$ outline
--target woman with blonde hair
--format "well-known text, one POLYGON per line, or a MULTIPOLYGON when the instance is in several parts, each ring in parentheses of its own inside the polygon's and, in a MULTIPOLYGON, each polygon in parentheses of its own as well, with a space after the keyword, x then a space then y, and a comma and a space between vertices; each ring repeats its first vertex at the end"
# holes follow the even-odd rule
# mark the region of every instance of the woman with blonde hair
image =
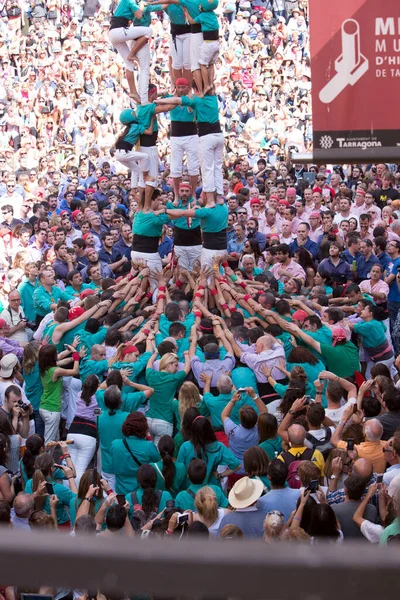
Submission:
POLYGON ((265 518, 264 523, 264 541, 268 543, 271 541, 275 541, 279 539, 284 527, 284 516, 279 510, 273 510, 268 512, 265 518))
POLYGON ((178 398, 173 400, 173 408, 175 419, 175 424, 177 429, 180 430, 183 416, 188 408, 194 407, 198 408, 201 415, 205 416, 209 416, 209 412, 206 406, 203 402, 197 386, 193 382, 187 381, 182 384, 182 385, 179 391, 178 398))
POLYGON ((214 490, 208 486, 204 486, 196 494, 195 501, 194 501, 197 512, 194 517, 205 525, 206 525, 210 534, 216 537, 218 536, 219 526, 222 519, 227 513, 232 512, 228 509, 224 508, 218 508, 217 498, 214 490))
POLYGON ((173 412, 173 400, 179 387, 182 385, 191 368, 189 354, 186 350, 184 354, 185 360, 183 371, 178 371, 179 365, 179 360, 177 354, 173 353, 168 353, 163 356, 159 363, 159 371, 153 370, 153 365, 158 356, 158 352, 156 350, 147 363, 146 375, 147 383, 154 389, 154 393, 151 397, 149 403, 149 409, 146 415, 149 427, 149 430, 155 444, 157 445, 162 435, 172 435, 174 415, 173 412))

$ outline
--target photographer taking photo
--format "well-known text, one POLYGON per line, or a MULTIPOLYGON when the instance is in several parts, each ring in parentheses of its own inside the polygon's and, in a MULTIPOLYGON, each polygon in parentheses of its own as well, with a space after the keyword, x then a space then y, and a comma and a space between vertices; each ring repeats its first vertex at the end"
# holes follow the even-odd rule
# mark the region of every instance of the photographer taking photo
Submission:
POLYGON ((3 310, 0 316, 9 328, 5 335, 8 338, 17 341, 22 346, 26 345, 32 338, 33 332, 21 306, 21 300, 20 293, 16 290, 11 290, 8 295, 9 306, 3 310))

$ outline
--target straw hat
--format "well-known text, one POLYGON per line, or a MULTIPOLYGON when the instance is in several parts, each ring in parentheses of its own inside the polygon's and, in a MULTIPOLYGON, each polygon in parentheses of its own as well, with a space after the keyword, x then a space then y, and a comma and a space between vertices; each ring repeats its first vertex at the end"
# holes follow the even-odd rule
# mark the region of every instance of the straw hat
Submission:
POLYGON ((255 503, 262 494, 265 486, 261 480, 253 480, 246 476, 236 482, 229 494, 229 503, 234 508, 246 508, 255 503))

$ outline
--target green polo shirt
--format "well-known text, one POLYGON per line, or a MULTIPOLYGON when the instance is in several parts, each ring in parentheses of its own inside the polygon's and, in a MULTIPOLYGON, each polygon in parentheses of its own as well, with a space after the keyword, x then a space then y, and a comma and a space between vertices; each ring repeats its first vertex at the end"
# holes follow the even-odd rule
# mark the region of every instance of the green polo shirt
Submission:
POLYGON ((107 373, 109 368, 108 362, 107 360, 95 361, 89 357, 85 357, 80 361, 79 368, 79 374, 83 383, 88 376, 93 374, 98 376, 101 383, 104 378, 104 373, 107 373))
POLYGON ((227 228, 228 210, 227 205, 223 204, 218 204, 213 208, 205 207, 195 209, 195 216, 201 220, 201 227, 204 232, 210 233, 214 232, 215 233, 225 230, 227 228))
POLYGON ((85 330, 84 330, 79 333, 80 341, 77 347, 78 352, 81 348, 85 348, 88 357, 90 355, 92 347, 97 344, 102 344, 106 338, 106 334, 108 330, 106 327, 100 327, 97 333, 93 334, 85 330))
POLYGON ((101 458, 102 466, 102 472, 111 474, 114 473, 111 452, 111 447, 113 440, 122 439, 122 426, 129 413, 118 409, 113 415, 110 415, 108 409, 104 408, 98 418, 98 430, 100 441, 101 458))
POLYGON ((170 219, 166 214, 155 215, 154 213, 150 213, 138 212, 135 216, 132 227, 133 234, 149 237, 161 237, 163 229, 163 225, 169 223, 170 219))
POLYGON ((145 417, 163 420, 172 424, 174 419, 172 402, 178 389, 187 377, 185 371, 180 371, 173 374, 162 371, 156 371, 152 369, 146 369, 146 378, 149 386, 155 389, 154 393, 149 400, 149 409, 145 417))
POLYGON ((180 492, 177 496, 175 502, 175 506, 180 508, 183 510, 188 510, 197 511, 195 504, 193 495, 195 496, 199 490, 206 486, 211 487, 215 493, 217 499, 218 507, 225 508, 229 507, 229 503, 227 498, 220 487, 204 483, 199 484, 190 484, 187 490, 180 492))
POLYGON ((187 469, 188 468, 192 459, 197 458, 202 458, 206 463, 207 469, 207 473, 204 484, 213 484, 220 488, 220 482, 214 477, 214 472, 216 472, 219 465, 223 465, 233 470, 240 466, 241 462, 236 458, 230 450, 218 441, 207 444, 204 454, 199 457, 195 448, 191 442, 187 441, 181 445, 178 455, 178 461, 184 463, 187 469))
POLYGON ((145 368, 148 362, 152 355, 152 352, 145 352, 139 356, 136 362, 117 362, 113 364, 110 368, 119 370, 124 369, 131 369, 131 374, 127 376, 131 381, 136 382, 136 380, 140 374, 145 368))
POLYGON ((178 0, 180 5, 186 8, 187 8, 188 12, 192 18, 193 19, 195 19, 200 13, 199 2, 195 0, 178 0))
POLYGON ((33 295, 34 309, 37 315, 44 316, 51 312, 51 304, 56 304, 60 300, 67 301, 71 300, 70 299, 69 295, 64 292, 57 287, 53 286, 50 293, 42 286, 38 286, 35 290, 33 295))
POLYGON ((327 364, 327 369, 342 378, 350 377, 354 377, 354 371, 360 371, 359 353, 358 348, 351 342, 347 342, 344 344, 337 344, 335 347, 327 344, 321 344, 321 352, 327 364))
POLYGON ((23 280, 16 289, 20 292, 21 301, 21 305, 23 310, 26 317, 30 321, 35 322, 36 318, 36 312, 34 304, 34 291, 38 288, 39 284, 37 280, 32 284, 25 276, 23 280))
MULTIPOLYGON (((139 105, 136 110, 137 119, 140 125, 147 129, 150 127, 152 119, 156 114, 155 111, 158 106, 154 103, 143 105, 139 105)), ((153 127, 153 132, 158 131, 158 126, 157 119, 155 117, 153 127)))
MULTIPOLYGON (((120 493, 127 494, 138 489, 139 485, 137 481, 137 473, 139 469, 139 465, 134 460, 123 443, 123 439, 116 439, 111 443, 112 468, 116 478, 116 487, 115 492, 120 493)), ((161 457, 154 443, 144 439, 140 439, 134 436, 126 438, 126 441, 131 451, 141 465, 159 461, 161 457)))
POLYGON ((374 348, 383 344, 386 340, 386 327, 383 322, 373 319, 367 322, 363 321, 355 324, 354 327, 354 332, 360 335, 362 339, 362 343, 365 348, 374 348))
POLYGON ((130 127, 128 132, 124 137, 124 141, 130 143, 134 146, 137 142, 141 134, 143 134, 146 129, 147 128, 142 125, 137 124, 139 123, 133 123, 130 127))
MULTIPOLYGON (((147 402, 147 399, 145 393, 141 391, 133 391, 133 388, 127 386, 123 386, 121 394, 122 398, 122 404, 120 410, 128 413, 137 411, 141 407, 147 402)), ((105 407, 104 398, 104 394, 106 390, 102 389, 97 391, 95 395, 97 402, 99 406, 102 410, 109 410, 105 407)))
MULTIPOLYGON (((186 468, 184 464, 178 462, 174 462, 175 472, 172 485, 172 488, 168 490, 173 498, 181 491, 186 488, 186 480, 187 472, 186 468)), ((165 480, 162 471, 164 462, 160 461, 156 463, 149 463, 156 469, 157 477, 156 490, 165 490, 165 480)))
POLYGON ((214 31, 219 29, 219 22, 217 17, 214 11, 208 11, 206 12, 202 12, 193 20, 197 23, 200 23, 202 31, 214 31))
MULTIPOLYGON (((159 329, 160 333, 164 338, 169 336, 169 328, 173 322, 167 318, 165 314, 161 314, 159 321, 159 329)), ((186 337, 190 337, 190 331, 192 326, 195 322, 195 316, 193 313, 189 313, 189 314, 185 316, 184 320, 182 323, 186 329, 186 337)))
POLYGON ((202 98, 195 96, 194 97, 182 96, 181 99, 183 106, 190 106, 194 111, 195 120, 198 122, 214 124, 219 122, 219 111, 218 100, 215 95, 207 95, 202 98))
MULTIPOLYGON (((174 220, 174 224, 177 228, 188 230, 196 228, 200 226, 200 219, 192 218, 190 228, 188 224, 187 217, 184 216, 174 220)), ((166 207, 168 209, 174 210, 175 209, 188 210, 188 204, 194 201, 193 199, 190 199, 189 203, 183 204, 182 200, 183 199, 179 198, 178 205, 176 206, 171 202, 167 202, 166 207)))
POLYGON ((114 13, 114 16, 121 17, 125 18, 129 20, 133 20, 135 11, 136 12, 140 9, 137 3, 132 0, 121 0, 118 4, 114 13))

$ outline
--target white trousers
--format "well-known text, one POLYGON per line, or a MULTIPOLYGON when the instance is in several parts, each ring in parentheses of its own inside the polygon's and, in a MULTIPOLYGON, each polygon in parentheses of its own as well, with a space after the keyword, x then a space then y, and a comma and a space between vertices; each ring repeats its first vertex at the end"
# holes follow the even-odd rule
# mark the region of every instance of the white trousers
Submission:
POLYGON ((203 189, 204 192, 215 192, 221 195, 223 194, 223 174, 222 170, 223 162, 224 137, 223 133, 212 133, 199 137, 199 147, 201 166, 203 189))
MULTIPOLYGON (((132 42, 140 37, 145 37, 150 39, 152 34, 150 27, 131 26, 127 28, 120 28, 109 30, 109 39, 123 59, 127 71, 134 72, 134 63, 126 58, 130 55, 129 54, 132 46, 132 42)), ((150 52, 149 43, 147 43, 138 51, 137 56, 139 66, 138 91, 142 104, 148 104, 148 90, 150 71, 150 52)))
POLYGON ((206 266, 213 267, 215 257, 218 257, 226 255, 226 250, 213 250, 207 249, 203 247, 201 251, 201 264, 202 266, 206 266))
POLYGON ((190 135, 188 136, 171 136, 170 141, 170 149, 171 153, 170 162, 170 174, 172 178, 177 178, 182 176, 182 166, 184 154, 186 154, 188 172, 191 177, 199 174, 199 139, 197 135, 190 135))
MULTIPOLYGON (((146 184, 153 187, 157 187, 157 183, 159 171, 159 159, 157 146, 152 146, 150 147, 141 147, 139 152, 146 154, 149 160, 149 173, 155 180, 146 184)), ((143 174, 141 171, 139 174, 139 187, 145 187, 145 183, 143 179, 143 174)))
POLYGON ((187 70, 191 69, 190 53, 191 41, 192 34, 190 32, 188 33, 175 36, 175 44, 172 35, 170 37, 170 54, 172 58, 172 67, 178 70, 183 68, 187 70))
POLYGON ((150 168, 150 162, 149 158, 147 154, 143 152, 139 152, 134 150, 128 151, 117 149, 115 155, 117 160, 131 171, 131 186, 135 188, 134 183, 138 181, 139 174, 144 172, 148 172, 150 168))
POLYGON ((73 433, 75 434, 68 434, 67 439, 73 439, 75 443, 69 446, 69 452, 76 471, 76 476, 75 480, 78 487, 81 478, 83 474, 87 469, 88 466, 94 455, 96 447, 96 438, 86 435, 73 433))
POLYGON ((219 44, 218 40, 213 41, 203 41, 200 52, 199 64, 207 66, 214 63, 218 57, 219 53, 219 44))
POLYGON ((147 418, 148 425, 149 427, 149 431, 155 445, 157 446, 160 439, 163 435, 167 435, 171 436, 173 432, 173 425, 166 421, 159 419, 151 418, 147 418))
POLYGON ((127 60, 132 46, 131 42, 143 36, 149 39, 151 38, 152 32, 150 27, 131 26, 126 28, 117 28, 109 31, 108 36, 111 43, 116 49, 124 61, 126 69, 130 71, 134 71, 133 62, 127 60))
POLYGON ((46 445, 51 441, 59 441, 59 427, 61 415, 61 412, 57 412, 49 411, 45 409, 39 409, 39 413, 43 421, 45 426, 45 430, 44 435, 46 445))
POLYGON ((180 267, 187 270, 192 270, 196 261, 200 260, 201 257, 202 247, 200 244, 195 246, 174 246, 174 254, 177 258, 180 267))
MULTIPOLYGON (((158 252, 152 253, 139 252, 132 250, 131 253, 131 261, 139 260, 143 260, 146 262, 146 266, 150 269, 150 272, 156 271, 162 271, 162 263, 161 258, 158 252)), ((152 277, 150 273, 150 278, 149 278, 152 289, 157 287, 157 280, 152 277)))
POLYGON ((200 69, 200 65, 199 61, 200 59, 201 47, 203 43, 203 35, 200 31, 200 33, 191 33, 190 48, 190 63, 192 72, 196 70, 200 69))

